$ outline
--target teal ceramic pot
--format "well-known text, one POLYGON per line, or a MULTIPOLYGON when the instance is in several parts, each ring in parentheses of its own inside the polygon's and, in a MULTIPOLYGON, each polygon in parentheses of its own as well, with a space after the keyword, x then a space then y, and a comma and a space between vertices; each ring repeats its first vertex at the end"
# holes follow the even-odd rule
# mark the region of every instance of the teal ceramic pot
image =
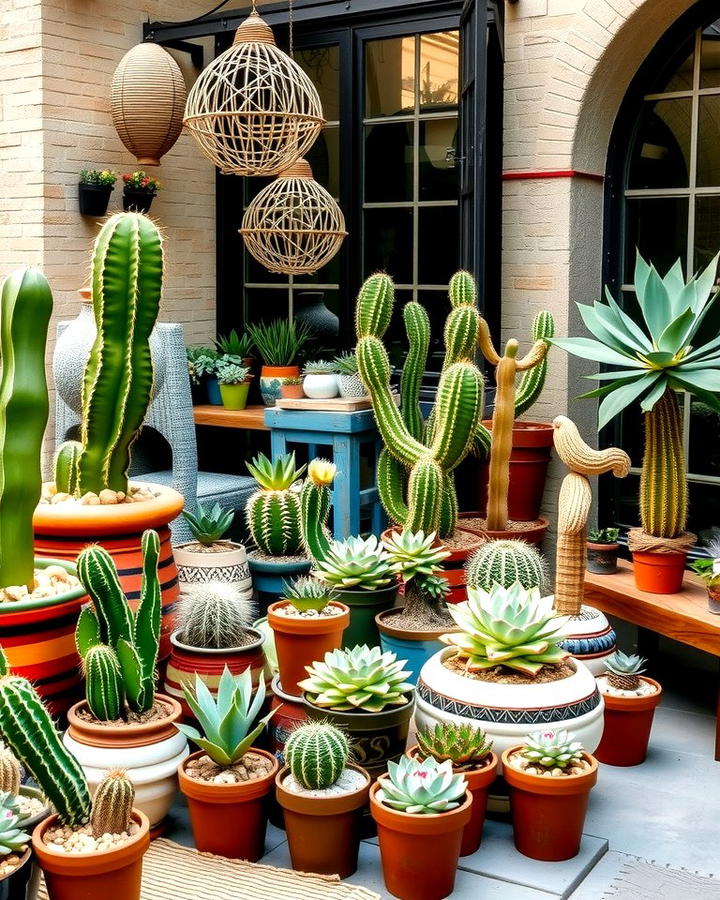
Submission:
POLYGON ((223 406, 223 403, 219 384, 215 376, 209 376, 206 381, 208 400, 211 405, 223 406))
POLYGON ((380 634, 375 620, 378 613, 393 607, 397 598, 398 590, 397 585, 392 585, 377 591, 355 590, 343 590, 337 591, 339 600, 350 608, 350 624, 344 633, 342 646, 346 648, 364 644, 371 646, 380 646, 380 634))
POLYGON ((294 560, 286 561, 279 557, 275 559, 260 559, 249 553, 248 563, 252 577, 253 586, 257 589, 260 608, 263 615, 266 613, 268 605, 278 600, 283 591, 285 583, 294 581, 298 578, 309 573, 313 562, 309 560, 294 560))
POLYGON ((431 631, 411 631, 406 629, 395 627, 391 624, 393 616, 402 610, 398 607, 378 613, 374 619, 380 635, 380 644, 383 651, 390 651, 396 654, 398 659, 407 661, 405 669, 412 673, 407 680, 416 684, 421 668, 427 660, 440 650, 444 649, 446 645, 439 640, 440 635, 459 630, 454 627, 448 627, 431 631))

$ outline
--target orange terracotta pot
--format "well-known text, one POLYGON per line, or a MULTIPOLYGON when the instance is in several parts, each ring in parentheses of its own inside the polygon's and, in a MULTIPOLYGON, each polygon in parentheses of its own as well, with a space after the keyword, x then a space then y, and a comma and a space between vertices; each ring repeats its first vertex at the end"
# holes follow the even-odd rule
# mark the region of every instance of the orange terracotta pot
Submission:
MULTIPOLYGON (((454 771, 463 775, 468 783, 468 789, 474 799, 471 808, 471 817, 463 832, 460 856, 464 857, 472 854, 478 850, 480 846, 486 813, 489 791, 497 776, 498 758, 496 754, 491 752, 485 764, 480 768, 470 770, 454 768, 454 771)), ((422 759, 418 745, 413 745, 405 754, 411 758, 422 759)))
POLYGON ((88 710, 86 699, 77 703, 68 711, 68 735, 79 743, 95 747, 116 748, 124 748, 141 747, 161 742, 178 734, 174 724, 182 715, 182 709, 178 701, 168 695, 157 693, 156 700, 161 701, 170 708, 168 715, 161 719, 141 724, 111 726, 85 720, 78 715, 80 709, 88 710))
MULTIPOLYGON (((535 520, 533 526, 523 529, 515 529, 509 528, 504 531, 496 531, 483 529, 474 520, 471 528, 484 536, 486 540, 499 540, 514 539, 521 540, 541 549, 548 526, 548 520, 541 517, 535 520)), ((475 520, 482 517, 477 512, 465 512, 460 514, 460 520, 466 519, 475 520)))
POLYGON ((510 789, 510 800, 515 847, 524 855, 530 858, 545 861, 560 861, 574 858, 579 851, 590 791, 597 781, 598 764, 596 759, 586 752, 583 757, 593 765, 590 771, 581 775, 569 775, 553 778, 530 774, 508 764, 509 757, 520 749, 520 745, 506 749, 502 754, 503 775, 510 789))
POLYGON ((133 810, 132 819, 141 826, 139 833, 121 847, 103 852, 68 854, 51 851, 43 841, 43 836, 48 829, 58 824, 58 817, 53 815, 38 824, 32 834, 32 845, 45 878, 49 900, 139 900, 141 891, 142 859, 150 844, 148 818, 138 810, 133 810))
POLYGON ((336 874, 343 879, 356 872, 360 837, 361 813, 367 803, 370 784, 370 777, 366 771, 351 763, 348 767, 363 774, 366 783, 356 791, 340 795, 321 798, 307 796, 287 791, 282 784, 289 772, 287 765, 280 770, 275 779, 276 797, 284 812, 284 819, 292 865, 295 870, 325 874, 336 874))
POLYGON ((271 772, 263 778, 240 784, 213 784, 190 779, 185 772, 188 760, 192 760, 204 755, 204 751, 199 751, 191 755, 181 766, 178 773, 181 790, 187 800, 195 846, 199 851, 212 853, 229 858, 256 861, 264 855, 268 805, 275 778, 279 768, 278 762, 270 753, 253 747, 252 752, 263 755, 272 762, 271 772))
POLYGON ((261 395, 264 403, 268 406, 274 406, 276 401, 280 397, 281 387, 287 379, 297 379, 300 375, 300 370, 297 365, 285 366, 276 366, 262 365, 259 382, 261 395))
POLYGON ((659 553, 658 552, 632 552, 634 575, 637 588, 645 592, 659 594, 671 594, 678 593, 682 588, 683 580, 687 557, 687 553, 682 552, 659 553))
POLYGON ((162 593, 162 622, 160 648, 160 660, 166 659, 170 652, 170 635, 173 630, 174 607, 179 595, 176 567, 172 551, 168 524, 180 514, 184 505, 183 496, 169 488, 153 485, 160 495, 152 500, 129 504, 66 507, 62 505, 42 504, 37 507, 33 519, 35 538, 35 552, 38 557, 52 557, 74 563, 81 550, 89 543, 99 543, 110 553, 118 570, 120 581, 133 609, 139 600, 142 569, 141 536, 146 529, 156 529, 161 543, 158 567, 162 593))
POLYGON ((650 695, 631 697, 614 696, 607 693, 602 694, 605 703, 604 720, 604 729, 601 741, 594 753, 597 760, 605 764, 616 766, 632 766, 640 764, 645 761, 655 709, 661 701, 663 687, 656 681, 646 676, 641 676, 641 680, 656 686, 656 692, 650 695))
POLYGON ((279 601, 269 606, 267 614, 268 624, 273 629, 281 684, 284 692, 301 698, 302 692, 297 683, 308 676, 305 667, 316 661, 322 661, 326 652, 341 648, 343 633, 350 623, 350 608, 342 603, 332 601, 330 605, 343 611, 339 615, 307 618, 280 615, 277 610, 291 605, 286 601, 279 601))

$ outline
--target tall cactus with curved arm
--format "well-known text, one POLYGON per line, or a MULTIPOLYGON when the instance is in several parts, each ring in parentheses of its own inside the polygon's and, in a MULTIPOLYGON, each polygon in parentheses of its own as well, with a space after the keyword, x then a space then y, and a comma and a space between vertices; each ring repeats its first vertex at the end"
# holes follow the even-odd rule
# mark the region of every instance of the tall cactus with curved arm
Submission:
POLYGON ((38 270, 20 269, 8 276, 3 283, 0 301, 0 586, 26 585, 31 591, 34 585, 34 569, 32 515, 41 495, 41 470, 40 459, 42 439, 48 417, 49 405, 45 369, 45 350, 48 326, 53 304, 52 295, 47 281, 38 270))
POLYGON ((149 339, 158 315, 162 284, 163 264, 162 239, 156 226, 146 216, 135 213, 118 213, 105 223, 95 242, 92 264, 92 291, 97 334, 86 366, 83 384, 81 440, 83 447, 76 465, 79 493, 107 488, 118 491, 127 491, 130 450, 143 423, 151 397, 153 373, 149 339))
POLYGON ((357 355, 360 374, 371 397, 378 427, 386 448, 378 469, 378 484, 382 500, 390 516, 411 531, 438 532, 442 538, 451 535, 457 522, 457 505, 452 473, 471 448, 482 417, 483 378, 474 361, 479 318, 471 276, 459 272, 450 283, 451 310, 445 326, 446 357, 438 388, 436 402, 431 419, 424 425, 419 407, 419 388, 429 340, 429 321, 423 308, 414 301, 404 306, 403 315, 410 345, 402 379, 403 396, 400 409, 395 405, 390 388, 390 363, 382 339, 390 323, 394 299, 393 283, 387 275, 379 273, 368 278, 359 294, 356 311, 357 355))

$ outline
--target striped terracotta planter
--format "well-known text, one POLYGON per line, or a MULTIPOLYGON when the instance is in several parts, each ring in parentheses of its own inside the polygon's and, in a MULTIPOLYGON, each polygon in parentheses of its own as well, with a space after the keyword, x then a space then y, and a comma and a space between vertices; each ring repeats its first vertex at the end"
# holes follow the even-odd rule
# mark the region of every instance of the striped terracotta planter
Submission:
POLYGON ((226 665, 233 675, 238 675, 250 667, 253 685, 257 685, 261 677, 264 681, 267 690, 270 685, 270 676, 265 670, 265 658, 263 650, 264 636, 255 629, 248 629, 256 639, 251 643, 240 647, 217 649, 192 647, 182 642, 180 633, 176 631, 171 636, 171 653, 167 665, 164 686, 165 692, 180 703, 186 718, 193 718, 191 711, 185 702, 182 687, 183 683, 194 683, 196 672, 215 696, 221 676, 226 665))
POLYGON ((179 595, 177 571, 172 550, 168 525, 182 510, 184 503, 182 496, 172 489, 152 485, 161 495, 152 500, 129 504, 98 506, 71 506, 44 504, 38 506, 33 519, 35 534, 35 552, 39 558, 49 557, 74 562, 82 549, 89 543, 99 543, 110 553, 118 570, 120 581, 132 607, 136 606, 140 593, 142 566, 141 537, 146 529, 155 529, 158 533, 161 544, 158 568, 161 586, 163 607, 159 659, 164 660, 170 655, 170 635, 173 629, 175 604, 179 595))
MULTIPOLYGON (((79 612, 87 598, 81 586, 55 597, 0 604, 0 642, 12 671, 32 681, 41 696, 49 705, 53 714, 63 713, 76 698, 73 693, 79 687, 81 679, 74 635, 79 612)), ((75 566, 62 559, 36 559, 37 568, 43 568, 52 564, 59 565, 76 575, 75 566)))

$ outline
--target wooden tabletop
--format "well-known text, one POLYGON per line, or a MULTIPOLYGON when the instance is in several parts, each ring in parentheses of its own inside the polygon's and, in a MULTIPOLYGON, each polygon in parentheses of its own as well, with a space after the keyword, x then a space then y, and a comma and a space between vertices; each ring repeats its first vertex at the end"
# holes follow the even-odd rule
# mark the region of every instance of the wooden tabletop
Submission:
POLYGON ((196 425, 200 425, 251 430, 270 431, 269 427, 265 424, 264 415, 266 407, 263 405, 249 406, 242 410, 231 410, 218 405, 198 405, 193 408, 194 420, 196 425))
POLYGON ((619 571, 612 575, 600 575, 586 573, 584 598, 587 603, 617 617, 670 638, 720 656, 720 616, 709 612, 707 592, 704 583, 694 574, 686 572, 682 592, 675 594, 665 595, 642 592, 636 587, 632 567, 628 561, 619 560, 619 571))

